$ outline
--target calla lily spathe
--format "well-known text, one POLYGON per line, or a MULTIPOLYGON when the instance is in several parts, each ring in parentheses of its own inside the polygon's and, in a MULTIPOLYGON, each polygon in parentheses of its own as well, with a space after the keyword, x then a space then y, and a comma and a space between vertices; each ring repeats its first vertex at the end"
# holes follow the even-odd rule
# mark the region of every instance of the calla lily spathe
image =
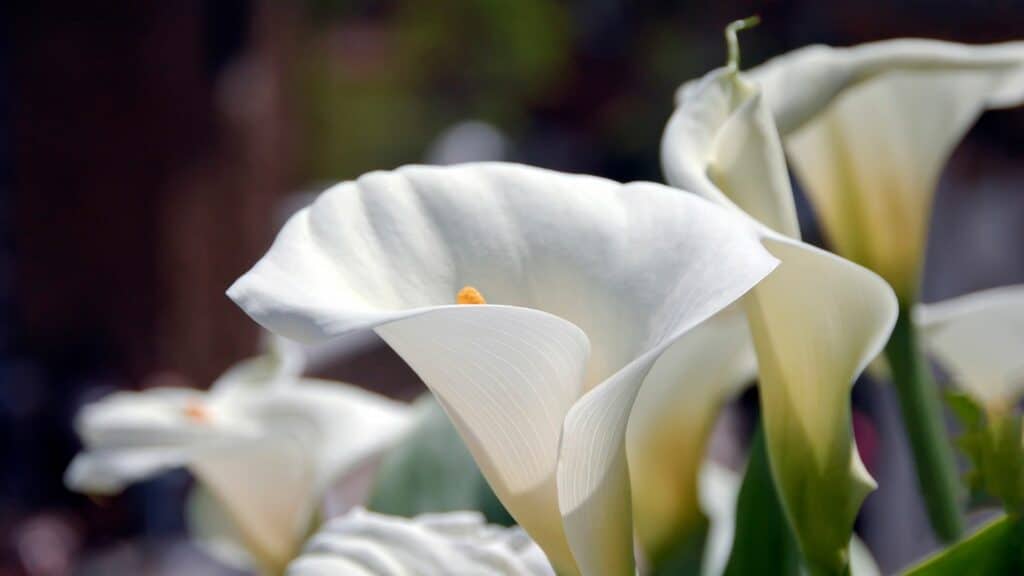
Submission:
POLYGON ((638 394, 627 432, 627 450, 633 496, 633 505, 637 537, 649 558, 656 558, 692 534, 700 526, 703 510, 699 499, 698 478, 712 428, 724 404, 756 379, 757 365, 752 346, 736 344, 749 340, 747 323, 741 307, 732 306, 683 336, 676 353, 658 363, 655 368, 659 373, 638 394))
POLYGON ((262 325, 290 337, 314 339, 373 329, 417 372, 445 408, 498 497, 561 572, 592 575, 633 573, 632 528, 625 440, 627 423, 638 389, 667 374, 657 365, 678 353, 682 335, 741 296, 772 270, 777 262, 728 213, 696 197, 653 183, 627 184, 510 164, 489 163, 446 167, 409 166, 392 172, 375 172, 331 188, 287 223, 267 255, 231 287, 228 294, 262 325), (488 302, 481 305, 452 305, 458 300, 488 302))
POLYGON ((1024 42, 977 46, 930 40, 900 39, 840 48, 809 46, 773 59, 749 71, 748 77, 761 86, 764 100, 784 138, 786 150, 795 171, 819 215, 835 251, 883 275, 901 298, 914 301, 917 291, 933 197, 942 168, 965 133, 985 110, 1019 105, 1024 99, 1024 42))
POLYGON ((981 291, 933 304, 919 304, 914 310, 914 321, 921 329, 926 348, 944 369, 950 373, 952 382, 982 406, 996 410, 1013 410, 1024 395, 1024 284, 981 291))
POLYGON ((126 485, 174 468, 186 467, 200 480, 189 510, 195 534, 223 557, 234 556, 232 544, 245 548, 251 561, 269 573, 277 573, 297 553, 318 509, 323 492, 331 482, 389 448, 406 429, 409 419, 407 406, 345 384, 300 378, 301 363, 266 355, 240 364, 216 381, 208 392, 182 388, 155 388, 140 392, 118 392, 83 408, 76 419, 76 428, 86 448, 71 463, 64 480, 71 489, 92 494, 116 493, 126 485))
POLYGON ((786 513, 811 567, 827 571, 840 570, 846 562, 846 548, 861 501, 876 486, 861 462, 852 438, 849 395, 852 382, 884 345, 897 317, 897 302, 892 290, 880 277, 858 265, 801 242, 781 141, 758 85, 739 72, 735 62, 684 85, 677 94, 676 109, 667 126, 662 141, 662 163, 669 183, 710 199, 743 216, 766 249, 782 262, 777 270, 742 300, 759 365, 760 391, 770 463, 786 513))
POLYGON ((461 575, 514 576, 555 576, 554 571, 539 547, 518 527, 509 528, 486 524, 481 513, 465 511, 421 515, 411 519, 374 513, 358 508, 345 515, 329 521, 309 541, 302 555, 290 564, 286 572, 288 576, 438 576, 461 575))

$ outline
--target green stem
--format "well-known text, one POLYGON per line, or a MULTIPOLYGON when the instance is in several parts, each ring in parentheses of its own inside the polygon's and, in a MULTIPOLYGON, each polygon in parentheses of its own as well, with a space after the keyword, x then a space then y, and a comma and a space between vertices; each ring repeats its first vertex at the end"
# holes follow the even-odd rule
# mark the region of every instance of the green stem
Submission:
POLYGON ((947 542, 955 541, 963 532, 963 522, 959 505, 960 485, 951 443, 943 419, 943 412, 939 392, 917 343, 917 334, 910 315, 910 306, 901 300, 898 320, 885 351, 891 368, 893 380, 898 393, 903 420, 915 461, 919 483, 933 529, 937 536, 947 542))
POLYGON ((760 16, 752 16, 745 19, 733 21, 726 27, 725 32, 727 51, 727 65, 738 71, 740 62, 740 54, 737 36, 737 32, 755 27, 760 23, 760 16))

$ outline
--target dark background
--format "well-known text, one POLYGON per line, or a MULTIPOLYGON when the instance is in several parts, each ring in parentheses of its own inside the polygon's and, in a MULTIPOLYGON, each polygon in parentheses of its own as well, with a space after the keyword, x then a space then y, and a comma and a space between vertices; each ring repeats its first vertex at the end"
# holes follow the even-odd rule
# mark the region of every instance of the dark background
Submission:
MULTIPOLYGON (((1018 1, 870 1, 670 2, 498 0, 307 1, 181 0, 173 2, 11 2, 6 6, 0 76, 0 304, 0 575, 73 573, 168 573, 168 559, 190 558, 189 573, 216 572, 181 540, 180 498, 188 481, 182 474, 143 484, 112 500, 96 503, 64 490, 60 476, 78 446, 69 423, 79 405, 113 389, 175 382, 204 386, 229 364, 256 351, 258 330, 222 293, 267 247, 291 195, 374 169, 479 154, 623 180, 660 180, 658 145, 675 86, 724 63, 723 27, 731 20, 760 13, 762 25, 740 36, 744 67, 809 43, 849 44, 904 35, 972 42, 1009 41, 1024 32, 1024 4, 1018 1), (469 120, 484 122, 485 147, 473 136, 437 137, 451 126, 469 120)), ((987 113, 956 152, 943 177, 934 218, 923 296, 930 301, 982 288, 1024 281, 1024 110, 987 113)), ((884 568, 895 569, 930 546, 887 386, 865 383, 856 388, 859 441, 882 489, 870 498, 860 525, 884 568)), ((372 350, 334 368, 336 375, 408 397, 417 391, 414 377, 386 351, 372 350)), ((818 238, 810 211, 799 203, 808 239, 818 238)))

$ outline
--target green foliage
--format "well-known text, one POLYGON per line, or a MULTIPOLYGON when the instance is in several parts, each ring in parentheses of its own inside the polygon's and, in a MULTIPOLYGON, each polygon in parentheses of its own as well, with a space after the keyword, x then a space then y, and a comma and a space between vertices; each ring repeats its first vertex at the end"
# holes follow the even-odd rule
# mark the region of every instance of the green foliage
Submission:
POLYGON ((987 410, 965 395, 949 395, 948 402, 965 430, 958 442, 959 446, 972 462, 972 469, 968 472, 966 480, 976 498, 982 499, 986 496, 997 499, 1011 515, 1024 513, 1024 440, 1021 415, 1011 410, 987 410))
POLYGON ((974 534, 957 544, 929 558, 917 566, 905 572, 905 576, 1001 576, 1024 573, 1024 523, 1018 518, 1005 516, 984 527, 974 534))
POLYGON ((571 40, 567 7, 544 0, 520 0, 512 3, 493 0, 441 0, 437 2, 398 2, 387 10, 353 7, 337 0, 318 0, 309 4, 310 34, 301 47, 294 69, 298 90, 294 109, 300 125, 299 148, 305 178, 330 181, 351 178, 373 169, 422 161, 424 152, 439 133, 456 122, 471 119, 488 121, 511 133, 530 121, 524 114, 531 104, 557 89, 564 80, 571 40))
POLYGON ((763 430, 759 426, 752 441, 747 467, 737 501, 735 536, 731 554, 725 570, 725 576, 738 576, 750 574, 773 574, 784 576, 800 574, 800 555, 796 539, 787 521, 771 474, 763 430))
POLYGON ((699 525, 679 535, 658 557, 650 559, 651 565, 649 572, 650 576, 676 576, 701 574, 702 561, 708 534, 709 525, 706 517, 702 517, 699 525))
POLYGON ((368 508, 377 512, 410 517, 418 514, 462 510, 480 510, 491 523, 511 525, 513 520, 498 500, 478 469, 471 455, 443 410, 429 393, 417 401, 418 416, 416 424, 403 441, 385 456, 377 473, 368 508))

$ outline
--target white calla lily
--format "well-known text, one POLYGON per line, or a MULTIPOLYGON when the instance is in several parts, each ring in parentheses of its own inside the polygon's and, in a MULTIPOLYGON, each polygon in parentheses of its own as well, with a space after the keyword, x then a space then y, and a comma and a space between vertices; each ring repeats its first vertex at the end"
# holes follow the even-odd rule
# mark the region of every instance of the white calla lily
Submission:
POLYGON ((862 500, 876 485, 861 463, 852 437, 849 394, 854 379, 883 347, 897 318, 897 302, 891 288, 875 274, 851 262, 801 242, 781 142, 758 84, 747 79, 734 62, 684 85, 677 94, 676 110, 667 124, 662 143, 662 160, 668 183, 704 196, 743 215, 766 249, 782 262, 776 271, 742 299, 759 365, 760 391, 770 463, 786 513, 793 526, 806 559, 814 566, 831 572, 845 564, 847 543, 862 500))
POLYGON ((968 129, 986 109, 1018 106, 1024 99, 1024 42, 976 46, 929 40, 903 39, 864 44, 849 48, 811 46, 785 54, 749 71, 748 76, 761 86, 764 99, 783 136, 789 158, 818 213, 835 251, 880 273, 903 299, 913 300, 917 292, 935 188, 945 162, 968 129))
POLYGON ((627 420, 639 388, 685 332, 736 300, 772 270, 776 261, 727 213, 695 197, 652 183, 627 184, 510 164, 489 163, 446 167, 409 166, 392 172, 376 172, 334 187, 287 223, 267 255, 229 289, 229 295, 263 326, 289 336, 314 339, 373 329, 419 374, 447 411, 499 499, 562 572, 595 575, 633 572, 631 508, 625 442, 627 420))
POLYGON ((307 543, 304 553, 287 567, 287 576, 437 576, 460 575, 517 576, 554 576, 554 571, 539 547, 518 527, 508 528, 486 524, 481 513, 465 511, 422 515, 411 519, 374 513, 358 508, 328 522, 307 543))
POLYGON ((724 403, 756 378, 757 365, 752 346, 746 344, 749 340, 748 327, 742 309, 734 305, 692 330, 656 365, 636 400, 627 433, 627 450, 633 496, 633 505, 637 536, 648 556, 654 558, 699 527, 701 520, 698 480, 710 432, 724 403))
POLYGON ((405 431, 409 418, 407 406, 345 384, 299 378, 295 363, 261 356, 236 366, 219 379, 208 392, 182 388, 155 388, 140 392, 118 392, 83 408, 76 420, 76 428, 86 448, 70 464, 64 480, 71 489, 94 494, 113 494, 131 483, 173 468, 187 467, 202 483, 196 504, 218 503, 218 510, 190 510, 200 536, 209 539, 214 550, 224 550, 238 538, 256 563, 269 572, 279 571, 297 552, 314 519, 323 492, 334 479, 386 449, 405 431))
POLYGON ((984 407, 1000 410, 1014 407, 1024 395, 1024 284, 980 291, 933 304, 918 304, 914 312, 914 321, 921 329, 925 347, 950 374, 953 383, 984 407))

